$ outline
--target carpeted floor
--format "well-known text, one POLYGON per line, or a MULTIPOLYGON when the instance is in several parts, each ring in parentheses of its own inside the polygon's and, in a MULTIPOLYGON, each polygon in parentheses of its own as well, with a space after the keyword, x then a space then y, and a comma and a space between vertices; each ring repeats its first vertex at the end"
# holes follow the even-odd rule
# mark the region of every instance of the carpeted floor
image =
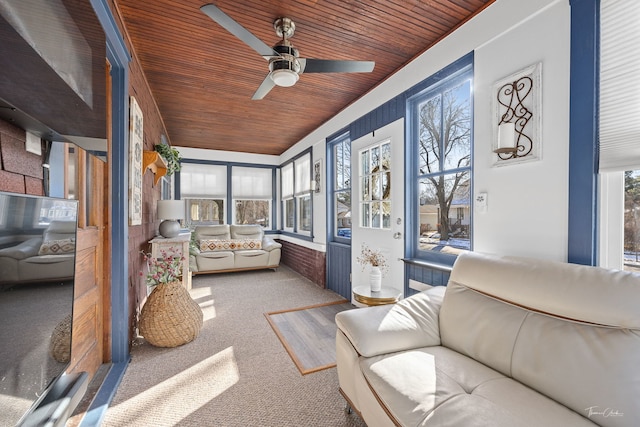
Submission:
POLYGON ((193 342, 177 348, 168 349, 154 348, 140 338, 132 350, 132 360, 103 422, 103 426, 199 426, 243 427, 252 426, 366 426, 358 417, 345 411, 345 402, 339 393, 336 367, 302 376, 265 318, 264 313, 341 300, 341 296, 318 287, 286 267, 277 270, 194 276, 191 294, 203 309, 205 322, 199 337, 193 342))

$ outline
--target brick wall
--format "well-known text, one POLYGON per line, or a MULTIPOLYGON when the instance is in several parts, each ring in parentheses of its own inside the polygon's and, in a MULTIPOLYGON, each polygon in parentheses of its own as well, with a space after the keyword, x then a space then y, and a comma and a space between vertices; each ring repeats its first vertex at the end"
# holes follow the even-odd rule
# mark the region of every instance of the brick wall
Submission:
POLYGON ((326 277, 325 273, 326 263, 326 258, 325 253, 301 246, 287 241, 279 240, 282 245, 282 257, 281 262, 285 265, 307 278, 322 288, 326 288, 326 277))
POLYGON ((42 160, 41 156, 27 152, 25 148, 26 136, 24 130, 4 120, 0 120, 0 191, 37 195, 44 195, 43 178, 42 160))

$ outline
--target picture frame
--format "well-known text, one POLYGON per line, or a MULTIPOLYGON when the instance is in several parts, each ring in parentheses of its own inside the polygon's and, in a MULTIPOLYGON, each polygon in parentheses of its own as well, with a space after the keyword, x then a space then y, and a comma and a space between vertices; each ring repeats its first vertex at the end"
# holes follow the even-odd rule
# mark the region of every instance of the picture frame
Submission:
POLYGON ((129 138, 129 221, 129 225, 142 225, 142 177, 143 139, 143 114, 135 98, 131 95, 130 101, 129 138))
POLYGON ((320 159, 315 162, 314 163, 313 173, 314 181, 314 191, 315 193, 319 193, 323 190, 321 189, 322 175, 322 163, 321 159, 320 159))

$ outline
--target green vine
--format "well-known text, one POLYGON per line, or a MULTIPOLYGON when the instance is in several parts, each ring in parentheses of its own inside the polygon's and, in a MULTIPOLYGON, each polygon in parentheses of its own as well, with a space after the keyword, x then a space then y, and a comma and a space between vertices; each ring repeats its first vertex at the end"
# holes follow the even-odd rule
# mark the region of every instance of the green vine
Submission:
POLYGON ((175 171, 180 171, 181 167, 180 160, 181 162, 181 156, 177 149, 173 148, 167 144, 158 144, 154 146, 155 151, 159 153, 163 157, 167 163, 167 176, 172 175, 175 171))

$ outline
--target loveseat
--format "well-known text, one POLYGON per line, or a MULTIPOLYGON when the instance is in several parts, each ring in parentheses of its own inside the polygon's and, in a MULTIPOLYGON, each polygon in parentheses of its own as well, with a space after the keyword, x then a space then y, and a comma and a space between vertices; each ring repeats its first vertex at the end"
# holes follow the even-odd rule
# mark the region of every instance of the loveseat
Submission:
POLYGON ((409 426, 509 426, 640 426, 640 277, 632 273, 549 261, 466 253, 458 256, 446 288, 433 288, 405 299, 392 306, 380 306, 342 312, 337 315, 337 368, 340 390, 350 406, 360 414, 369 427, 394 425, 409 426))
POLYGON ((190 269, 193 274, 199 274, 261 269, 278 269, 280 261, 282 245, 266 235, 260 225, 228 225, 208 225, 195 227, 192 239, 193 243, 190 252, 190 269))
POLYGON ((75 251, 76 221, 52 221, 46 229, 41 237, 32 237, 14 246, 8 247, 0 250, 0 284, 13 284, 27 282, 42 282, 54 280, 73 280, 75 268, 75 251))

